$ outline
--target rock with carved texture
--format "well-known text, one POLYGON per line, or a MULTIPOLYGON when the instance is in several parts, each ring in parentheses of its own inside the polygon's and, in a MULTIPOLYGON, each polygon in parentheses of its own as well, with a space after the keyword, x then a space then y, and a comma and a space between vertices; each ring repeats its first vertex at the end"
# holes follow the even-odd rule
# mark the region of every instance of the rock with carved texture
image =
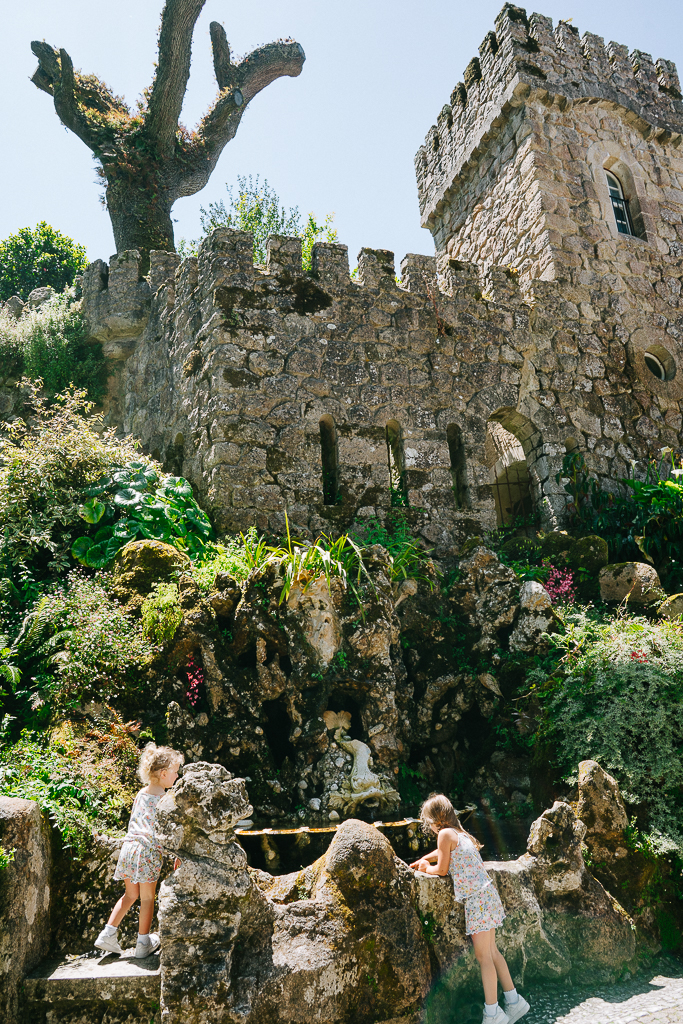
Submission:
POLYGON ((480 545, 458 564, 462 577, 452 586, 456 597, 456 605, 471 626, 479 632, 479 637, 474 645, 474 649, 485 653, 498 647, 498 632, 512 624, 518 611, 518 579, 512 569, 502 564, 494 552, 480 545))
POLYGON ((509 644, 510 650, 530 653, 540 649, 543 645, 542 635, 552 630, 554 623, 551 599, 544 587, 538 581, 525 581, 520 588, 519 597, 520 613, 510 638, 509 644))

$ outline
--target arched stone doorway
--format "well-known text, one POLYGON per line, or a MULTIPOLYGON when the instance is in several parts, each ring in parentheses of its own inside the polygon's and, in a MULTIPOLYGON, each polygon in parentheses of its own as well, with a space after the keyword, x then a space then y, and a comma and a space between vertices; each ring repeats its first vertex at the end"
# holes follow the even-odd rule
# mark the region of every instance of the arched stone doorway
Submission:
POLYGON ((485 460, 488 468, 491 491, 495 504, 498 526, 526 523, 533 512, 541 509, 544 497, 544 484, 548 481, 549 471, 544 455, 541 435, 531 420, 513 408, 501 408, 492 413, 487 423, 485 447, 485 460))

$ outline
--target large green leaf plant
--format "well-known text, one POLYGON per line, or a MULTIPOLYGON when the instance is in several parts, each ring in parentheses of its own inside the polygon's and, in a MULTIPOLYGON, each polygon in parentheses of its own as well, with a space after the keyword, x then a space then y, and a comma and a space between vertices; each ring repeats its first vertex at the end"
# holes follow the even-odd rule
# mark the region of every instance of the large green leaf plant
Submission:
POLYGON ((191 486, 184 478, 161 473, 154 465, 140 460, 135 460, 102 477, 84 492, 84 501, 78 513, 90 529, 75 539, 71 549, 72 556, 84 565, 97 569, 106 567, 121 548, 132 539, 155 539, 173 545, 194 560, 201 556, 207 542, 215 537, 210 521, 194 499, 191 486))

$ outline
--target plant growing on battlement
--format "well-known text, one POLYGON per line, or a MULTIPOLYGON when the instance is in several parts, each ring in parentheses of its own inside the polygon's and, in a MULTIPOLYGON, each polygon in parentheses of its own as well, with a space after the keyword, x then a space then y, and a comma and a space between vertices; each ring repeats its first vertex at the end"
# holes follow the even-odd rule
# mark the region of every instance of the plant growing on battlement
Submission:
POLYGON ((144 601, 142 607, 143 634, 153 641, 162 645, 170 642, 174 636, 183 616, 179 601, 178 584, 159 582, 154 585, 151 593, 144 601))
POLYGON ((306 58, 300 45, 292 40, 281 40, 256 49, 234 65, 224 28, 216 21, 210 24, 214 69, 220 93, 194 131, 188 131, 179 120, 190 72, 192 34, 206 0, 166 0, 162 15, 155 77, 134 112, 98 77, 75 70, 69 54, 38 40, 30 45, 40 64, 31 81, 54 98, 55 110, 62 123, 91 149, 106 185, 104 200, 111 218, 118 253, 135 248, 146 256, 151 249, 174 250, 171 209, 177 197, 193 195, 205 186, 225 145, 234 137, 249 102, 270 83, 283 76, 297 77, 306 58))
POLYGON ((303 223, 298 207, 284 208, 278 195, 265 179, 261 185, 258 174, 255 179, 237 175, 236 196, 232 186, 225 185, 229 196, 228 208, 222 200, 209 204, 208 210, 200 207, 202 236, 194 240, 181 240, 177 249, 182 256, 196 255, 201 241, 216 228, 225 227, 253 233, 254 259, 255 264, 265 264, 267 259, 266 241, 270 235, 296 236, 302 238, 302 268, 307 271, 311 270, 313 244, 322 238, 329 243, 337 241, 337 232, 332 226, 334 214, 327 214, 322 224, 318 223, 313 213, 309 213, 307 218, 303 223))

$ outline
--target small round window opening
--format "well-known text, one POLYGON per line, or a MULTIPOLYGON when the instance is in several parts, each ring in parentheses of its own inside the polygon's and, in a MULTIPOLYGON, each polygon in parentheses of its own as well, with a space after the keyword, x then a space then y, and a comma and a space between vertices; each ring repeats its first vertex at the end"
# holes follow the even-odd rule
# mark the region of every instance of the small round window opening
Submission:
POLYGON ((670 353, 663 346, 653 346, 644 353, 644 359, 646 366, 653 376, 662 381, 669 381, 673 379, 676 374, 676 364, 670 353))

